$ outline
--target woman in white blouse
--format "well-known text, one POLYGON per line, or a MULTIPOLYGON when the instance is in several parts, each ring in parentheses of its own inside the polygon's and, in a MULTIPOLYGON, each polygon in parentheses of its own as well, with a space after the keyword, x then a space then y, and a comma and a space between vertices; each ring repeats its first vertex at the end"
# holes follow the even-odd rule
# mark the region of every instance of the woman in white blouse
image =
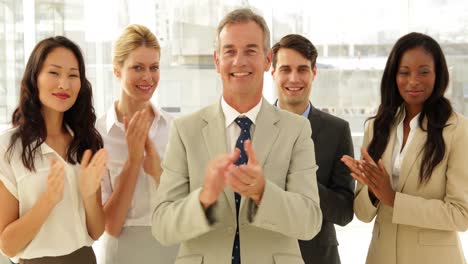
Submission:
POLYGON ((456 231, 465 231, 468 227, 468 166, 466 160, 466 149, 468 149, 468 122, 467 118, 453 111, 450 102, 444 97, 449 81, 449 74, 444 54, 436 41, 427 35, 416 33, 410 33, 399 39, 390 53, 383 75, 381 85, 381 102, 376 116, 371 119, 365 131, 362 153, 362 160, 358 161, 346 156, 342 159, 352 171, 352 175, 358 182, 354 204, 355 215, 362 221, 369 222, 376 218, 366 264, 412 264, 416 263, 435 264, 445 263, 458 264, 465 264, 464 254, 456 231))
POLYGON ((128 263, 174 263, 178 247, 163 247, 151 235, 151 219, 154 206, 151 198, 156 192, 162 170, 160 164, 168 139, 169 129, 173 118, 152 104, 150 100, 159 83, 160 47, 157 39, 146 27, 139 25, 131 25, 126 27, 121 35, 115 42, 113 48, 113 57, 114 73, 119 82, 121 93, 120 97, 97 122, 97 128, 103 137, 105 147, 109 150, 109 174, 103 177, 102 186, 104 209, 106 217, 106 232, 102 240, 104 252, 98 258, 98 262, 111 264, 128 263))
POLYGON ((100 180, 106 169, 107 153, 102 147, 102 140, 94 126, 96 118, 92 104, 92 88, 86 77, 83 57, 79 47, 65 37, 58 36, 43 40, 37 44, 28 60, 21 84, 19 99, 19 105, 13 113, 12 122, 13 128, 0 134, 0 250, 10 258, 20 259, 20 263, 74 263, 96 263, 94 253, 90 245, 104 232, 104 215, 101 201, 100 180), (93 152, 95 156, 90 160, 93 152))

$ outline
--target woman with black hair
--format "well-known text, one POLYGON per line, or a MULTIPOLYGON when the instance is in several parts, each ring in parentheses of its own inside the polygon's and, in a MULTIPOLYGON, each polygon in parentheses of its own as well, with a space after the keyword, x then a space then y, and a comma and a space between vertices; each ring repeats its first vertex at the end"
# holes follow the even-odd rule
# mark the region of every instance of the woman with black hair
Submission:
POLYGON ((453 111, 450 102, 444 97, 449 81, 449 73, 444 55, 438 43, 429 36, 418 33, 411 33, 400 38, 392 49, 384 70, 381 85, 381 102, 376 116, 371 118, 365 131, 362 151, 362 160, 357 161, 346 155, 342 160, 352 171, 352 175, 358 182, 354 204, 355 215, 362 221, 370 222, 376 217, 373 232, 366 263, 371 264, 375 263, 384 264, 444 263, 459 264, 465 263, 464 254, 456 231, 466 231, 468 224, 468 166, 466 160, 466 150, 468 146, 468 119, 453 111))
POLYGON ((83 56, 78 46, 65 37, 58 36, 45 39, 37 44, 28 60, 21 84, 19 105, 13 113, 12 122, 13 128, 0 134, 0 237, 0 248, 5 255, 21 259, 19 263, 78 263, 96 263, 94 253, 90 246, 104 232, 104 215, 101 203, 100 180, 106 168, 107 154, 103 148, 102 140, 94 125, 96 119, 92 102, 92 92, 90 83, 86 78, 83 56))

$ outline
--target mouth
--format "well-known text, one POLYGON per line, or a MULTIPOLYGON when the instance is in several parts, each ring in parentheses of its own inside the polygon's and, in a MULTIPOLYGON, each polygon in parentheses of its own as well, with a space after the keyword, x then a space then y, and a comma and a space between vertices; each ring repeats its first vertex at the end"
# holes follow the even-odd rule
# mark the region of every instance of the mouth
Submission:
POLYGON ((286 90, 287 94, 294 95, 301 93, 304 89, 304 87, 291 87, 288 86, 284 87, 284 90, 286 90))
POLYGON ((151 90, 153 87, 153 85, 136 85, 136 87, 140 90, 144 91, 145 92, 151 91, 151 90))
POLYGON ((69 96, 71 95, 69 95, 65 93, 53 93, 53 97, 54 96, 60 99, 61 100, 65 100, 71 97, 69 96))
POLYGON ((422 90, 408 90, 406 91, 409 95, 416 96, 421 94, 425 91, 422 90))
POLYGON ((252 72, 237 72, 229 74, 233 77, 238 78, 240 78, 248 76, 252 74, 252 72))

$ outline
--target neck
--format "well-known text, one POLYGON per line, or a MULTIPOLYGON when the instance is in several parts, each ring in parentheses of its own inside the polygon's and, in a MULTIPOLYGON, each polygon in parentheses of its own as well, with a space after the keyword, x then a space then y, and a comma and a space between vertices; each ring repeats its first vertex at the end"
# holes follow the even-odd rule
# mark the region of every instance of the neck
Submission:
POLYGON ((245 97, 227 97, 223 95, 226 102, 228 104, 233 108, 240 113, 245 113, 252 109, 253 108, 261 101, 262 97, 251 98, 245 97))
POLYGON ((59 112, 45 109, 41 111, 44 119, 45 124, 47 133, 47 137, 60 135, 64 133, 63 124, 63 119, 64 113, 59 112))
POLYGON ((151 115, 151 116, 155 116, 149 101, 145 102, 138 101, 134 100, 127 96, 122 94, 120 100, 116 103, 115 107, 117 115, 119 122, 123 122, 123 117, 126 116, 130 119, 137 111, 141 111, 147 108, 151 115))
POLYGON ((422 107, 406 105, 405 107, 406 115, 405 119, 408 123, 409 122, 418 114, 422 111, 422 107))
POLYGON ((278 103, 281 109, 291 112, 301 115, 305 112, 309 105, 309 101, 305 101, 300 103, 301 104, 289 104, 282 102, 281 103, 278 99, 278 103))

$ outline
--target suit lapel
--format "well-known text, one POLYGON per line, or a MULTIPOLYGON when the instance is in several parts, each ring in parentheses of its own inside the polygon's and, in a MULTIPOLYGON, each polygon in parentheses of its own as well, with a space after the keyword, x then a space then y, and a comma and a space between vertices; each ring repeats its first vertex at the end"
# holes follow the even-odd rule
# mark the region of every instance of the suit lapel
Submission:
MULTIPOLYGON (((279 117, 277 113, 276 114, 276 109, 263 98, 261 109, 257 117, 255 124, 255 129, 254 134, 252 140, 254 150, 258 161, 263 168, 267 158, 279 134, 279 129, 276 125, 276 122, 279 121, 279 117)), ((242 211, 245 201, 243 196, 240 207, 242 211)))
MULTIPOLYGON (((413 137, 411 141, 407 147, 406 153, 401 166, 400 174, 396 191, 400 191, 402 190, 411 171, 420 155, 422 155, 422 150, 427 138, 427 134, 428 133, 424 132, 419 126, 415 129, 413 137)), ((423 127, 426 127, 427 121, 425 118, 423 121, 423 127)))
POLYGON ((319 111, 311 105, 310 111, 308 117, 309 121, 311 125, 312 133, 312 139, 314 142, 315 143, 318 135, 321 129, 322 119, 319 111))
MULTIPOLYGON (((207 123, 202 132, 204 141, 210 156, 209 159, 211 161, 219 155, 228 152, 226 144, 227 141, 226 138, 225 118, 220 103, 209 108, 203 116, 204 119, 207 123)), ((230 188, 226 187, 224 189, 224 193, 234 215, 235 215, 235 211, 234 192, 230 188)))
MULTIPOLYGON (((393 182, 392 171, 393 166, 392 162, 393 152, 395 141, 397 129, 397 126, 391 126, 391 128, 389 136, 389 140, 387 144, 387 147, 381 157, 384 167, 386 171, 389 176, 391 184, 393 188, 393 182)), ((378 159, 374 162, 378 163, 378 159)))

